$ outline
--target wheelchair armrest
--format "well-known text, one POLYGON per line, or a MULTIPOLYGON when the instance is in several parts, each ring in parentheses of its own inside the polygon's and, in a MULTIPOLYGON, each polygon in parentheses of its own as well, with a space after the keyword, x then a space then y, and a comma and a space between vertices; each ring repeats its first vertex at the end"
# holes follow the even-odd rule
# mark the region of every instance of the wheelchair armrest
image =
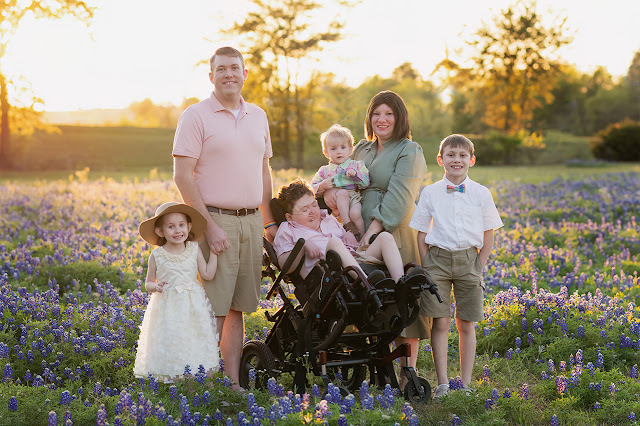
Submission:
POLYGON ((305 242, 304 238, 300 238, 296 243, 281 269, 281 271, 276 280, 267 294, 265 299, 269 300, 274 294, 279 286, 280 281, 282 280, 284 276, 291 267, 296 258, 304 246, 305 242))

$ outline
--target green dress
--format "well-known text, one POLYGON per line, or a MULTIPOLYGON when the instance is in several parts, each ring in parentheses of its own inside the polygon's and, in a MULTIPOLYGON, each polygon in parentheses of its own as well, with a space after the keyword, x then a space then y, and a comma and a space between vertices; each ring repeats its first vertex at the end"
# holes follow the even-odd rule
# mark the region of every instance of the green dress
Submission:
MULTIPOLYGON (((377 219, 386 231, 393 235, 400 252, 404 264, 411 262, 421 264, 417 243, 417 231, 408 226, 413 214, 423 181, 426 177, 427 167, 422 149, 419 144, 408 139, 400 141, 391 141, 384 143, 384 150, 377 154, 378 142, 362 140, 355 146, 352 158, 363 162, 369 171, 370 185, 362 191, 362 215, 367 229, 373 219, 377 219)), ((417 320, 403 331, 402 337, 426 339, 430 337, 431 319, 420 315, 417 320)))

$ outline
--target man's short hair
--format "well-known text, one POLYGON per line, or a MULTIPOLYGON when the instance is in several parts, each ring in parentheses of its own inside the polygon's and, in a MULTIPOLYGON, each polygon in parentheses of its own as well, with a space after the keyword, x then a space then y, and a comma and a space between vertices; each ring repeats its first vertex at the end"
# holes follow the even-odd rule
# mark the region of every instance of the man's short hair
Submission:
POLYGON ((440 144, 438 156, 442 157, 444 149, 449 147, 453 148, 457 148, 461 147, 469 152, 471 156, 474 156, 474 145, 472 141, 466 137, 460 134, 452 134, 443 139, 440 144))
POLYGON ((214 61, 216 56, 221 56, 236 57, 240 58, 242 65, 243 69, 245 68, 244 61, 242 54, 236 49, 232 47, 225 46, 217 49, 210 59, 210 68, 213 72, 214 65, 214 61))

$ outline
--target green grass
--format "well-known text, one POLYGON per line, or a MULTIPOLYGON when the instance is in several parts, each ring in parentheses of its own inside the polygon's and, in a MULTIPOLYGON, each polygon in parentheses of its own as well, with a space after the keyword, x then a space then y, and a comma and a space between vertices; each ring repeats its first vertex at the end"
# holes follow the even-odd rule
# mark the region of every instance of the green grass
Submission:
MULTIPOLYGON (((127 127, 60 126, 61 133, 53 134, 38 133, 21 151, 23 156, 23 171, 0 171, 0 182, 18 182, 68 180, 70 176, 74 179, 98 180, 104 177, 118 180, 170 179, 172 171, 172 148, 174 129, 162 129, 127 127), (74 174, 88 167, 90 172, 74 174)), ((486 184, 503 180, 514 180, 529 183, 537 183, 557 178, 582 177, 597 174, 640 170, 640 165, 632 163, 611 164, 598 167, 567 167, 562 163, 576 159, 586 161, 593 160, 589 147, 589 138, 575 136, 551 130, 545 136, 546 148, 538 154, 535 166, 483 166, 483 159, 478 157, 476 166, 471 169, 470 175, 473 179, 486 184)), ((414 139, 422 145, 430 175, 425 183, 439 180, 443 171, 435 162, 441 138, 433 136, 425 138, 416 135, 414 139)), ((274 187, 278 187, 299 175, 310 179, 317 169, 291 169, 274 172, 274 187)), ((280 164, 276 156, 271 163, 280 164)))

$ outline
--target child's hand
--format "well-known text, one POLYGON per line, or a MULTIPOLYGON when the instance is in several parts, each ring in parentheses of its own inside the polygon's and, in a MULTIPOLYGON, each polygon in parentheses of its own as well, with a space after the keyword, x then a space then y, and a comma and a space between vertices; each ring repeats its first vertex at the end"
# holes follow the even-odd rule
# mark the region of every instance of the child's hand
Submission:
POLYGON ((321 194, 325 191, 332 188, 333 186, 333 182, 331 177, 325 179, 319 184, 317 189, 317 193, 321 194))
POLYGON ((160 293, 162 293, 165 285, 169 283, 162 281, 157 283, 155 292, 160 293))
POLYGON ((313 259, 322 257, 324 253, 318 248, 318 246, 313 243, 309 241, 307 241, 304 246, 305 254, 306 252, 307 256, 313 259))
POLYGON ((352 232, 348 231, 343 235, 342 240, 345 245, 357 247, 359 246, 359 244, 356 238, 352 232))
POLYGON ((356 171, 352 169, 348 169, 350 170, 346 170, 345 175, 349 177, 354 177, 356 175, 356 171))

